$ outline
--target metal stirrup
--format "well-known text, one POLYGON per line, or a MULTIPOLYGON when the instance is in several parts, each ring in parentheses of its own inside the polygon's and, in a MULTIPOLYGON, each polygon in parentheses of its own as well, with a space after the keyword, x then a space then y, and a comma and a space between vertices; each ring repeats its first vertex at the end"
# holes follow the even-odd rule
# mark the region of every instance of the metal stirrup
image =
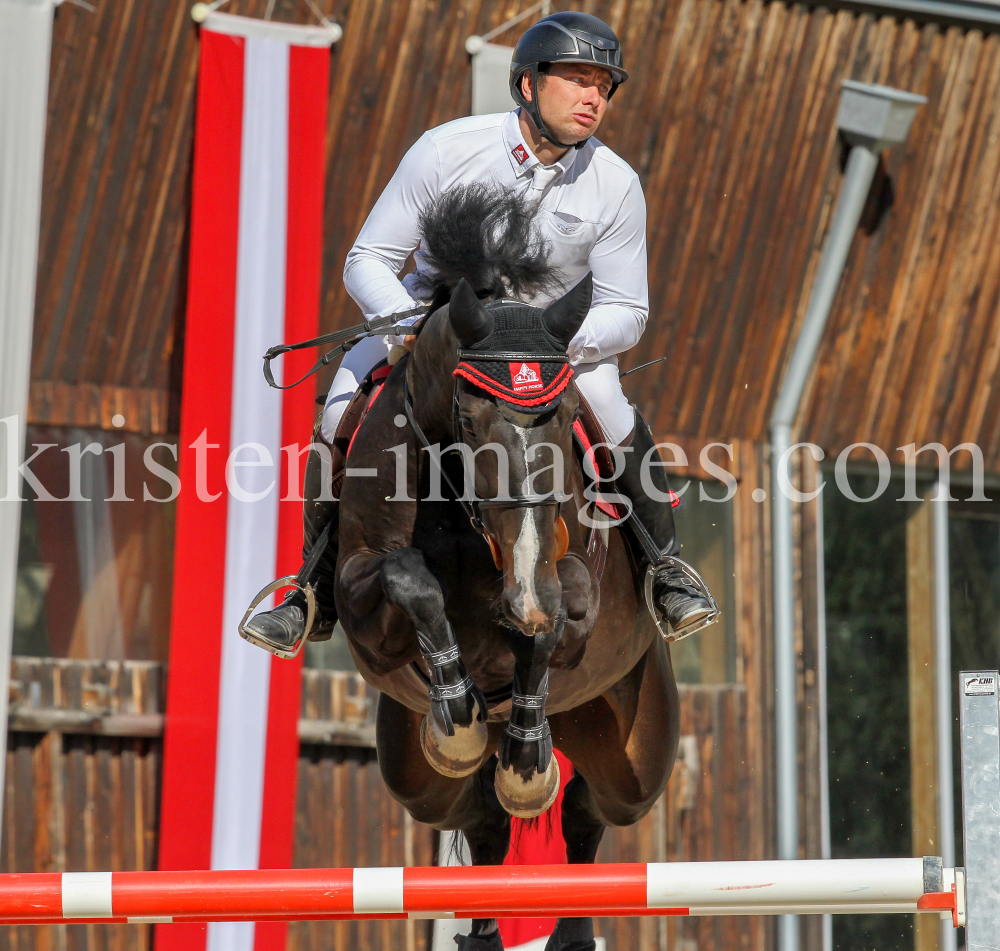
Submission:
POLYGON ((695 568, 677 556, 661 555, 659 561, 647 567, 644 588, 647 607, 661 635, 668 644, 687 637, 716 622, 720 616, 720 609, 707 584, 695 568), (654 589, 656 578, 665 567, 680 570, 683 580, 698 591, 710 603, 711 611, 700 620, 679 630, 675 630, 659 609, 656 602, 654 589))

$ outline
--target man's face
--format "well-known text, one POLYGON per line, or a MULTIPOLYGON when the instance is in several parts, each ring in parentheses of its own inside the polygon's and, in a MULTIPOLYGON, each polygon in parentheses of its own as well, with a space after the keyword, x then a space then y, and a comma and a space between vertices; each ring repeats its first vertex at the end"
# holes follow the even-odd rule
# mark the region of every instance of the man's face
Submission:
MULTIPOLYGON (((594 134, 599 126, 608 105, 608 99, 612 86, 612 78, 609 71, 590 64, 553 63, 547 73, 540 75, 538 92, 542 116, 547 126, 560 141, 572 143, 578 142, 594 134)), ((526 74, 522 81, 522 91, 527 101, 532 101, 534 92, 531 86, 530 76, 526 74)))

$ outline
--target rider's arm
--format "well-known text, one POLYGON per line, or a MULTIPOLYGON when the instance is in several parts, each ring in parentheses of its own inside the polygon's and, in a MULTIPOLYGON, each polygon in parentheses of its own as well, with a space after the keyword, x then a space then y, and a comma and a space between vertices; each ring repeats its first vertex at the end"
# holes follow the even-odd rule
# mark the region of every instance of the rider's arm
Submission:
POLYGON ((612 224, 596 243, 587 261, 593 273, 594 289, 593 305, 579 332, 570 343, 569 352, 573 364, 596 362, 627 350, 634 346, 642 335, 648 315, 647 257, 646 250, 646 207, 639 179, 634 177, 612 224))
POLYGON ((440 164, 436 144, 427 132, 408 151, 372 210, 346 260, 344 272, 345 288, 367 317, 396 313, 413 308, 413 300, 397 277, 411 252, 417 248, 419 241, 418 217, 421 209, 438 195, 440 164))

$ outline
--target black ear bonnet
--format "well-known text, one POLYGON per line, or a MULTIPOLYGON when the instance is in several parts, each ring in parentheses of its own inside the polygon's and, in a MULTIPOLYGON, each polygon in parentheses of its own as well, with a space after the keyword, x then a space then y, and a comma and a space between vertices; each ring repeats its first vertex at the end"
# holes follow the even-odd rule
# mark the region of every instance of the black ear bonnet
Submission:
POLYGON ((573 375, 566 349, 589 310, 592 296, 592 280, 589 274, 572 291, 543 310, 515 300, 501 299, 482 305, 464 280, 454 289, 450 309, 452 326, 459 338, 459 363, 454 373, 502 401, 525 412, 540 413, 556 406, 573 375))

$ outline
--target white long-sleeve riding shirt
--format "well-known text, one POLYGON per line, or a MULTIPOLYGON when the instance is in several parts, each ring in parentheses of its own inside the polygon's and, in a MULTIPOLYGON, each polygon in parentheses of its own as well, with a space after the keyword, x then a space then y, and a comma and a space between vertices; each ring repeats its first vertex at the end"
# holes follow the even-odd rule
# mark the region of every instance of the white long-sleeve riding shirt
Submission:
MULTIPOLYGON (((592 270, 594 283, 593 307, 568 349, 573 364, 595 363, 634 347, 643 332, 648 316, 645 202, 638 176, 625 161, 593 137, 580 150, 570 149, 551 168, 555 173, 542 196, 536 221, 552 249, 551 262, 560 270, 567 290, 592 270)), ((421 210, 451 186, 462 182, 492 180, 527 193, 532 187, 534 168, 540 165, 522 136, 517 112, 461 118, 428 131, 411 147, 373 209, 346 260, 343 282, 366 316, 395 314, 413 307, 413 297, 408 293, 414 274, 401 281, 397 277, 411 252, 416 252, 417 271, 425 266, 419 249, 418 217, 421 210)), ((550 299, 538 298, 529 302, 542 306, 550 299)))

